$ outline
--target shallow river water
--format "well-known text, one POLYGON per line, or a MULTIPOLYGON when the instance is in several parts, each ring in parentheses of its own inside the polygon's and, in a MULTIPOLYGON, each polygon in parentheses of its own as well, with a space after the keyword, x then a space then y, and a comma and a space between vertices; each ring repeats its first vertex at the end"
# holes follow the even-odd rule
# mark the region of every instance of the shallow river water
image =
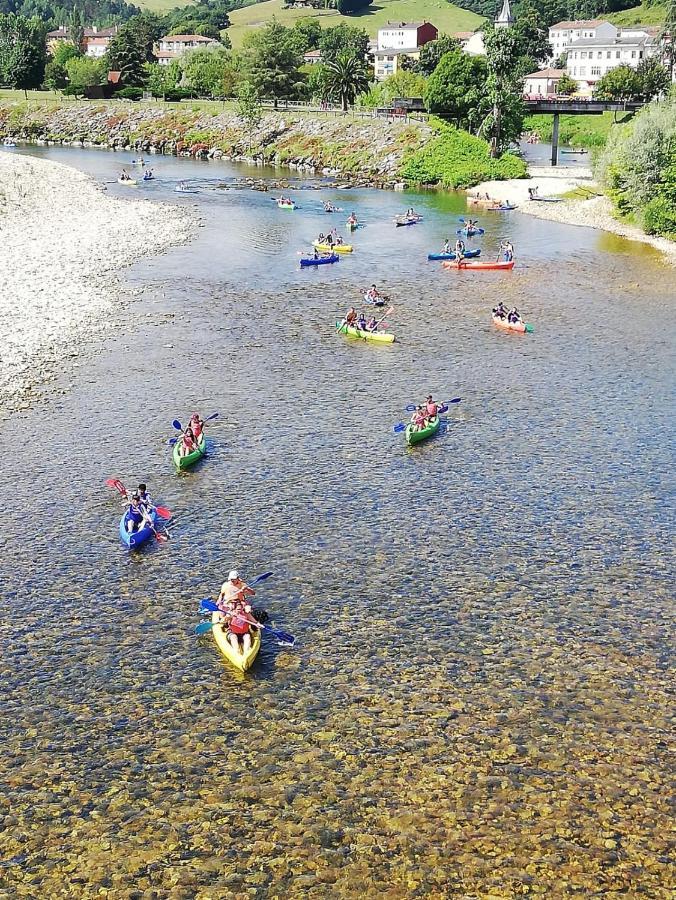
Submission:
MULTIPOLYGON (((193 243, 131 269, 128 283, 145 290, 101 349, 64 380, 66 392, 2 423, 2 686, 0 897, 252 898, 671 896, 668 742, 672 680, 674 272, 647 246, 514 214, 481 214, 483 257, 511 236, 519 262, 512 273, 449 272, 425 260, 467 213, 462 195, 292 190, 302 209, 283 213, 264 193, 216 187, 220 180, 252 172, 229 165, 154 157, 157 180, 133 195, 174 202, 177 179, 202 179, 200 195, 179 198, 204 216, 193 243), (291 650, 266 639, 254 669, 242 677, 220 657, 211 637, 195 638, 198 599, 212 595, 233 565, 249 578, 273 569, 256 601, 298 639, 291 650), (120 507, 103 482, 109 476, 150 483, 155 497, 174 512, 170 542, 129 554, 116 534, 120 507), (334 321, 372 280, 393 297, 394 346, 367 345, 335 335, 334 321), (301 272, 297 255, 317 233, 345 220, 322 213, 319 196, 356 211, 367 226, 354 236, 355 253, 335 265, 301 272), (166 442, 173 420, 196 410, 221 416, 209 433, 209 458, 187 474, 175 476, 166 442), (450 408, 448 432, 410 451, 391 427, 406 416, 405 406, 429 392, 463 400, 450 408), (536 330, 527 336, 498 333, 490 323, 490 307, 500 298, 519 307, 536 330), (411 204, 426 214, 422 225, 395 230, 391 216, 411 204)), ((39 153, 111 181, 131 155, 53 149, 39 153)))

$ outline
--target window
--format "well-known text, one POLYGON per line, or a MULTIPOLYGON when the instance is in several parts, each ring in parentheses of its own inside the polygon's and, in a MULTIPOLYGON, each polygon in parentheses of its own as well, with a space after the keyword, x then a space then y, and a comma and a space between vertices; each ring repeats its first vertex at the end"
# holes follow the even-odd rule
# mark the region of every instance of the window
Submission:
POLYGON ((591 73, 590 71, 591 76, 600 76, 601 74, 601 70, 599 66, 592 66, 591 69, 591 73))
POLYGON ((580 54, 580 59, 585 59, 587 58, 587 54, 586 51, 581 51, 580 54))
POLYGON ((572 75, 575 76, 576 74, 576 67, 573 67, 572 70, 572 75))
POLYGON ((607 59, 610 59, 611 57, 611 51, 607 51, 606 56, 607 59))
POLYGON ((616 59, 620 59, 620 51, 616 51, 616 59))
POLYGON ((636 58, 636 51, 632 51, 631 54, 631 58, 634 59, 636 58))
POLYGON ((597 54, 597 59, 602 59, 603 53, 602 55, 602 51, 599 51, 597 54))
POLYGON ((584 77, 586 74, 586 67, 580 67, 580 69, 579 73, 581 77, 584 77))
POLYGON ((643 57, 643 51, 639 51, 639 58, 642 59, 643 57))

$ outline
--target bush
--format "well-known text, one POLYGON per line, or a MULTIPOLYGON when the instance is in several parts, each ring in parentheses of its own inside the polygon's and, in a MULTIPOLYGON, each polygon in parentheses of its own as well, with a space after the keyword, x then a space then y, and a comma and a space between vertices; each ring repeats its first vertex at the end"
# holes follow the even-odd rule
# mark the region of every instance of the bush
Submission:
POLYGON ((115 92, 114 99, 124 99, 136 101, 141 100, 143 93, 143 89, 139 87, 125 87, 115 92))
POLYGON ((648 233, 659 234, 672 238, 676 237, 676 118, 676 95, 662 101, 655 101, 647 106, 627 125, 614 131, 597 166, 597 174, 620 213, 635 218, 648 233))
POLYGON ((178 102, 184 99, 187 99, 191 97, 191 92, 180 88, 176 88, 174 89, 170 89, 165 92, 164 99, 169 102, 178 102))
POLYGON ((422 184, 439 184, 445 187, 458 188, 470 187, 486 180, 501 180, 526 177, 526 165, 521 159, 508 152, 497 159, 491 158, 489 145, 486 141, 437 120, 434 124, 438 133, 426 146, 410 155, 401 168, 400 175, 407 181, 422 184))

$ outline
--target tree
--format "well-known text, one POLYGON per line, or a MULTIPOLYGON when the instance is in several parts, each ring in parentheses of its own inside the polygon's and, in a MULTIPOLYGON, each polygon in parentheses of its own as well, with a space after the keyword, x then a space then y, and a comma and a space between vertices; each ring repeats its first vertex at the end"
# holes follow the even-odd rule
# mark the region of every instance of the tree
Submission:
POLYGON ((49 89, 55 91, 62 91, 68 86, 68 77, 66 69, 66 64, 70 59, 79 57, 82 53, 69 41, 58 41, 54 47, 51 59, 46 63, 43 84, 49 89))
POLYGON ((517 68, 517 64, 521 56, 522 43, 514 28, 502 28, 486 27, 484 31, 484 41, 488 74, 485 89, 485 99, 490 108, 483 119, 479 131, 490 142, 491 154, 496 159, 511 142, 518 139, 523 127, 524 108, 521 99, 521 78, 517 68))
POLYGON ((251 151, 253 133, 260 123, 262 119, 262 106, 257 92, 254 86, 248 81, 244 81, 239 86, 237 92, 237 113, 244 123, 247 130, 249 141, 249 154, 251 151))
POLYGON ((182 76, 180 65, 178 60, 173 60, 170 64, 166 66, 155 63, 146 63, 144 67, 145 75, 145 87, 156 97, 161 97, 164 99, 167 92, 176 89, 182 76))
POLYGON ((374 108, 390 106, 395 98, 403 98, 424 97, 427 80, 421 75, 411 71, 403 70, 398 70, 396 74, 391 76, 380 82, 371 86, 367 93, 361 94, 358 100, 359 105, 366 108, 374 108))
POLYGON ((327 81, 330 92, 340 101, 343 111, 347 111, 349 106, 354 104, 357 95, 368 89, 369 83, 369 78, 363 58, 354 50, 342 50, 334 58, 329 60, 326 65, 327 81))
POLYGON ((322 29, 317 19, 306 17, 297 21, 291 30, 290 40, 298 53, 303 54, 312 49, 318 49, 322 33, 322 29))
POLYGON ((229 51, 219 47, 214 49, 207 48, 190 51, 181 59, 181 66, 183 74, 183 82, 187 88, 202 96, 224 96, 224 80, 229 62, 229 51))
POLYGON ((71 42, 62 40, 56 43, 52 52, 52 61, 58 65, 65 67, 65 64, 71 59, 82 55, 80 50, 71 42))
POLYGON ((341 15, 348 15, 371 4, 372 0, 336 0, 336 8, 341 15))
POLYGON ((520 9, 514 25, 509 30, 518 41, 518 61, 517 65, 518 73, 523 76, 536 69, 543 63, 548 60, 551 54, 551 46, 549 42, 548 30, 540 14, 532 4, 520 9))
POLYGON ((80 96, 85 95, 88 88, 105 83, 105 73, 101 60, 81 56, 71 58, 65 65, 68 83, 64 93, 80 96))
POLYGON ((660 62, 658 58, 652 57, 645 58, 639 63, 636 72, 641 84, 641 93, 644 100, 649 101, 656 97, 666 94, 669 88, 671 81, 670 73, 664 65, 660 62))
POLYGON ((621 65, 607 72, 597 83, 594 89, 594 98, 609 101, 627 101, 640 99, 642 95, 642 82, 636 70, 626 65, 621 65))
POLYGON ((337 57, 342 50, 350 50, 363 59, 367 60, 370 39, 366 31, 344 23, 324 30, 319 42, 319 48, 322 54, 322 59, 326 62, 337 57))
POLYGON ((564 73, 557 85, 557 93, 562 96, 569 96, 578 90, 577 82, 570 77, 567 73, 564 73))
POLYGON ((478 106, 483 93, 487 74, 486 63, 482 57, 472 57, 465 54, 459 49, 454 49, 444 55, 428 81, 424 99, 427 109, 431 112, 437 113, 452 121, 459 127, 467 127, 470 111, 478 106))
POLYGON ((431 41, 425 44, 422 48, 414 70, 420 74, 430 76, 436 69, 444 55, 454 50, 461 50, 461 45, 460 41, 447 35, 441 35, 437 40, 431 41))
POLYGON ((299 71, 303 58, 293 46, 289 36, 291 31, 274 20, 254 36, 250 44, 253 52, 250 59, 251 81, 261 97, 273 97, 277 109, 279 99, 295 97, 304 77, 299 71))
POLYGON ((46 61, 46 30, 44 24, 36 18, 29 19, 10 13, 0 15, 0 82, 25 91, 27 97, 27 90, 37 88, 43 83, 46 61))
POLYGON ((664 61, 671 80, 673 81, 676 76, 676 0, 668 0, 666 7, 666 12, 664 25, 659 37, 660 42, 664 49, 664 61))
POLYGON ((147 17, 148 13, 133 19, 126 23, 112 39, 109 46, 108 55, 109 68, 121 72, 120 80, 124 86, 140 86, 144 83, 145 75, 144 65, 155 60, 151 50, 155 39, 152 35, 159 29, 151 27, 147 17))
POLYGON ((75 5, 71 12, 68 27, 68 34, 73 46, 79 51, 81 51, 84 43, 84 29, 80 9, 75 5))

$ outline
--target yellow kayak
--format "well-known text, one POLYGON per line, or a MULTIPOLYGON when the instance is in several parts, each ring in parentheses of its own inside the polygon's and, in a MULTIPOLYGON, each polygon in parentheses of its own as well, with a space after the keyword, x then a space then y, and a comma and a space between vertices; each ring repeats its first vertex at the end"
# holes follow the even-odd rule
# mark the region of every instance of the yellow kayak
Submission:
POLYGON ((328 244, 315 241, 312 246, 321 251, 325 251, 341 253, 350 253, 354 251, 352 245, 346 244, 334 244, 331 246, 328 244))
POLYGON ((368 341, 383 343, 391 343, 395 341, 395 337, 393 333, 364 331, 353 326, 349 326, 343 322, 337 321, 336 328, 340 333, 359 338, 368 341))
POLYGON ((252 628, 252 642, 250 650, 245 654, 234 649, 228 640, 228 629, 220 624, 220 613, 213 612, 212 617, 212 622, 215 623, 212 632, 218 648, 230 663, 243 672, 247 671, 252 665, 258 654, 261 644, 261 630, 257 628, 252 628))

